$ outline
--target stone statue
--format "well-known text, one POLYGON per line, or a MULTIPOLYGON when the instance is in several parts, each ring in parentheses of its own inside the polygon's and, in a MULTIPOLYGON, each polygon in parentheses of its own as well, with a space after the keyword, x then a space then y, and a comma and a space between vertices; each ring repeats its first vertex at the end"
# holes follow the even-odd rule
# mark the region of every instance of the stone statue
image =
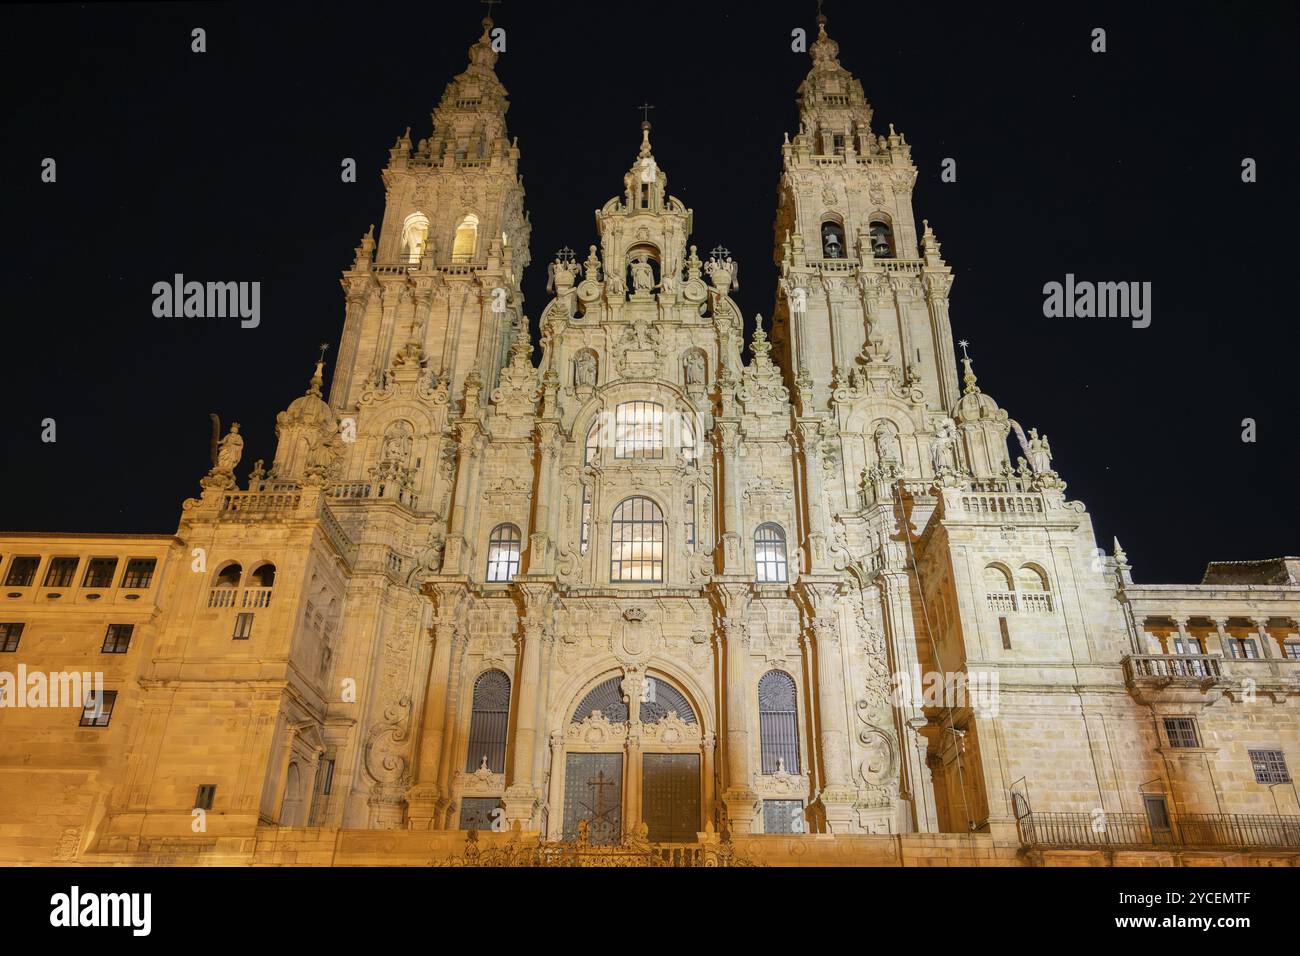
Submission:
POLYGON ((1029 433, 1028 453, 1030 466, 1035 474, 1043 474, 1051 470, 1052 454, 1046 435, 1040 437, 1036 429, 1030 428, 1029 433))
POLYGON ((242 456, 244 442, 239 433, 240 423, 232 423, 229 432, 219 443, 215 465, 216 469, 227 472, 232 472, 242 456))
POLYGON ((948 464, 948 457, 949 451, 955 444, 952 422, 944 418, 937 427, 936 434, 931 447, 933 471, 937 476, 948 464))
POLYGON ((409 457, 413 442, 409 429, 399 423, 384 440, 383 460, 405 464, 409 457))
POLYGON ((578 387, 594 387, 596 383, 597 369, 595 356, 589 351, 581 351, 575 360, 574 384, 578 387))
POLYGON ((895 429, 890 423, 882 422, 875 431, 874 438, 878 461, 882 463, 886 462, 901 463, 901 446, 895 429))
POLYGON ((687 354, 685 361, 685 380, 687 385, 705 385, 705 359, 701 352, 694 350, 687 354))
POLYGON ((653 270, 645 253, 641 253, 634 258, 630 266, 633 290, 635 292, 649 292, 655 287, 653 270))

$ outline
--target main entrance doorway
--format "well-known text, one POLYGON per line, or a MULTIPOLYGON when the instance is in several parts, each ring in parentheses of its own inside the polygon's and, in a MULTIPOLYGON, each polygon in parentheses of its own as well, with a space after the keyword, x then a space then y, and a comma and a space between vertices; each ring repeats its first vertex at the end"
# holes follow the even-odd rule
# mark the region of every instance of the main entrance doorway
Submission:
POLYGON ((563 839, 569 842, 577 838, 579 821, 586 821, 589 827, 588 838, 592 844, 617 844, 622 837, 622 753, 568 753, 566 757, 564 802, 563 839))
POLYGON ((642 817, 648 828, 648 839, 652 842, 695 842, 700 828, 700 755, 690 753, 646 753, 643 758, 642 817))

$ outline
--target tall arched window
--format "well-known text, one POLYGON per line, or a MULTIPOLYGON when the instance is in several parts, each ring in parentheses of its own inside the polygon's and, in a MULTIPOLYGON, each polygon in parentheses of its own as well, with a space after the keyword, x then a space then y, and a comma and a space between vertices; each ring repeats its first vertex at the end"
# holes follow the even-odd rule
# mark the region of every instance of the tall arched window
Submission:
POLYGON ((615 459, 662 459, 664 443, 664 410, 662 405, 653 402, 636 401, 619 404, 616 409, 615 422, 615 459))
POLYGON ((502 523, 493 528, 490 536, 487 563, 487 582, 506 582, 511 580, 519 570, 521 546, 521 534, 518 527, 510 523, 502 523))
POLYGON ((419 262, 426 248, 429 228, 429 221, 425 215, 417 212, 408 216, 404 223, 402 245, 403 257, 410 263, 414 264, 419 262))
POLYGON ((469 213, 458 224, 455 232, 452 251, 452 262, 468 262, 472 260, 476 249, 479 220, 475 214, 469 213))
POLYGON ((665 526, 662 511, 654 501, 645 497, 635 496, 626 499, 614 509, 611 524, 611 581, 626 581, 659 582, 663 581, 665 526))
POLYGON ((888 223, 878 220, 870 223, 869 231, 871 237, 872 249, 874 258, 891 258, 895 256, 892 229, 888 223))
POLYGON ((1018 597, 1020 608, 1023 612, 1049 613, 1053 610, 1049 584, 1046 575, 1037 567, 1027 564, 1018 569, 1016 576, 1018 597))
POLYGON ((768 521, 758 527, 755 533, 756 582, 761 583, 784 583, 788 581, 788 574, 785 535, 780 526, 768 521))
POLYGON ((475 681, 472 702, 472 710, 465 770, 472 773, 484 766, 492 773, 504 773, 511 686, 508 676, 502 671, 493 669, 484 672, 475 681))
POLYGON ((822 249, 823 258, 830 259, 839 259, 846 257, 845 246, 845 237, 843 225, 836 221, 828 219, 822 223, 821 229, 822 249))
POLYGON ((758 686, 761 753, 761 773, 773 774, 781 770, 794 775, 800 773, 795 682, 789 675, 781 671, 773 670, 762 676, 758 686))

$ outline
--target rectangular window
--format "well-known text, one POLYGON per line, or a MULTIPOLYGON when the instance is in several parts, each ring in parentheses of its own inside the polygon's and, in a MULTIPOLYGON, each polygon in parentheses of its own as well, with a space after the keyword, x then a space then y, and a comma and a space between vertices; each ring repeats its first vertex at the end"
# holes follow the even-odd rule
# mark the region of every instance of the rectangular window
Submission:
POLYGON ((72 584, 79 561, 78 557, 56 557, 51 560, 44 581, 44 587, 68 587, 72 584))
POLYGON ((251 631, 253 624, 254 612, 241 612, 236 615, 234 630, 232 636, 232 640, 248 640, 251 636, 251 631))
POLYGON ((1170 748, 1200 748, 1200 743, 1195 720, 1191 718, 1164 718, 1164 725, 1170 748))
POLYGON ((689 481, 686 488, 684 513, 685 539, 686 546, 693 550, 696 543, 696 498, 694 481, 689 481))
POLYGON ((592 512, 592 490, 590 485, 583 483, 582 488, 582 498, 580 528, 580 553, 585 554, 589 548, 590 527, 592 512))
POLYGON ((1004 649, 1011 649, 1012 646, 1011 641, 1008 622, 1006 617, 999 617, 999 628, 1002 641, 1002 645, 1004 649))
POLYGON ((1181 655, 1203 655, 1203 648, 1200 638, 1189 636, 1185 638, 1179 636, 1175 636, 1174 641, 1175 653, 1181 655))
POLYGON ((86 588, 110 588, 117 565, 117 558, 91 558, 88 563, 82 586, 86 588))
POLYGON ((332 791, 332 783, 335 766, 335 761, 332 757, 322 760, 322 780, 321 793, 324 795, 330 795, 332 791))
POLYGON ((615 414, 615 459, 662 459, 664 452, 664 406, 652 402, 634 401, 618 404, 615 414))
POLYGON ((86 701, 80 720, 80 727, 105 727, 109 725, 117 696, 118 691, 103 691, 101 696, 92 691, 87 696, 86 701))
POLYGON ((778 833, 800 833, 807 832, 802 802, 798 800, 763 800, 763 810, 764 832, 769 834, 778 833))
POLYGON ((194 809, 208 810, 212 810, 214 801, 216 788, 216 784, 206 784, 198 786, 194 804, 194 809))
POLYGON ((1236 659, 1258 659, 1258 649, 1254 639, 1229 637, 1226 641, 1229 657, 1236 659))
POLYGON ((122 588, 141 589, 150 587, 156 566, 156 558, 133 558, 128 560, 121 584, 122 588))
POLYGON ((35 556, 19 556, 11 560, 5 581, 6 586, 15 587, 27 587, 32 584, 39 566, 40 558, 35 556))
POLYGON ((1286 763, 1284 753, 1279 750, 1249 750, 1248 752, 1254 771, 1256 782, 1263 784, 1287 784, 1292 782, 1286 763))
POLYGON ((21 623, 0 623, 0 652, 16 652, 25 624, 21 623))
POLYGON ((1300 642, 1291 642, 1289 641, 1284 643, 1284 651, 1286 658, 1294 660, 1300 660, 1300 642))
POLYGON ((113 654, 123 654, 128 652, 134 625, 128 624, 109 624, 101 650, 102 653, 113 654))

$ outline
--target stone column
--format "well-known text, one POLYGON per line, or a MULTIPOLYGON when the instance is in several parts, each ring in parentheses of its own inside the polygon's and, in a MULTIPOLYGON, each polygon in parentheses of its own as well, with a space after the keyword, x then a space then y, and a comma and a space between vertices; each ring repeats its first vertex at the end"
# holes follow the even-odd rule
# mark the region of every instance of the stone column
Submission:
POLYGON ((721 642, 725 652, 726 750, 726 785, 722 797, 731 830, 736 833, 751 833, 753 829, 757 806, 757 796, 753 790, 750 770, 751 752, 749 736, 751 701, 756 700, 757 686, 751 679, 749 637, 746 619, 751 591, 749 581, 714 582, 712 591, 721 627, 721 642))
POLYGON ((1189 646, 1190 636, 1186 627, 1189 619, 1185 617, 1180 617, 1176 618, 1171 618, 1176 626, 1180 642, 1183 649, 1180 651, 1177 646, 1170 648, 1168 652, 1172 654, 1184 654, 1188 653, 1187 648, 1189 646))
POLYGON ((563 831, 563 821, 562 790, 567 761, 563 733, 557 731, 550 735, 551 769, 548 791, 548 833, 542 836, 553 841, 562 839, 563 831))
POLYGON ((452 793, 450 783, 455 755, 453 747, 456 736, 462 680, 463 659, 469 643, 467 632, 459 628, 456 638, 453 642, 452 662, 448 681, 449 685, 437 773, 437 786, 440 796, 438 803, 438 814, 431 826, 432 830, 446 827, 446 814, 451 808, 452 793))
POLYGON ((743 551, 740 530, 739 506, 740 484, 738 470, 738 447, 740 439, 739 423, 734 421, 718 421, 716 439, 720 448, 723 466, 723 477, 718 489, 722 496, 721 509, 723 519, 724 573, 739 575, 743 573, 743 551))
POLYGON ((559 422, 539 422, 536 427, 536 447, 540 457, 535 498, 535 519, 530 538, 528 573, 552 573, 552 557, 557 536, 553 524, 552 502, 556 495, 556 476, 560 447, 558 434, 559 422))
POLYGON ((1276 657, 1270 648, 1271 636, 1268 631, 1268 617, 1251 617, 1250 620, 1256 627, 1260 643, 1260 648, 1262 657, 1268 659, 1272 659, 1276 657))
POLYGON ((810 555, 810 571, 827 570, 828 553, 825 545, 827 526, 824 505, 823 471, 820 445, 821 435, 821 423, 817 420, 806 420, 798 422, 798 432, 803 461, 803 468, 808 508, 808 526, 805 545, 810 555))
POLYGON ((834 585, 802 583, 800 587, 807 632, 814 640, 818 694, 818 738, 823 777, 819 801, 828 831, 835 834, 852 830, 853 805, 857 796, 851 780, 844 670, 842 658, 840 624, 836 605, 837 589, 834 585))
POLYGON ((541 674, 542 647, 553 589, 549 583, 520 582, 516 580, 515 585, 525 612, 521 622, 521 664, 518 685, 513 753, 504 801, 507 820, 512 824, 517 820, 526 829, 532 828, 540 794, 536 776, 536 742, 541 674))
POLYGON ((459 636, 458 619, 465 591, 460 585, 426 586, 425 593, 437 602, 437 617, 429 634, 434 646, 422 713, 422 725, 414 786, 408 795, 408 824, 411 829, 430 829, 434 827, 438 809, 445 804, 449 795, 441 792, 438 786, 440 763, 444 756, 442 745, 446 720, 453 649, 459 636))
POLYGON ((938 369, 940 404, 942 408, 952 409, 960 398, 956 370, 956 362, 952 344, 953 339, 948 311, 948 297, 953 280, 951 275, 929 271, 927 266, 923 279, 925 286, 927 305, 930 316, 932 337, 936 347, 936 361, 938 369))
POLYGON ((1219 643, 1219 649, 1222 656, 1227 659, 1232 659, 1232 654, 1229 650, 1229 636, 1226 631, 1227 618, 1216 618, 1211 619, 1215 626, 1219 643))
POLYGON ((467 515, 469 504, 471 477, 475 472, 480 450, 479 427, 476 421, 461 421, 456 424, 458 447, 456 482, 448 532, 445 543, 442 568, 442 574, 464 574, 466 545, 467 515))

